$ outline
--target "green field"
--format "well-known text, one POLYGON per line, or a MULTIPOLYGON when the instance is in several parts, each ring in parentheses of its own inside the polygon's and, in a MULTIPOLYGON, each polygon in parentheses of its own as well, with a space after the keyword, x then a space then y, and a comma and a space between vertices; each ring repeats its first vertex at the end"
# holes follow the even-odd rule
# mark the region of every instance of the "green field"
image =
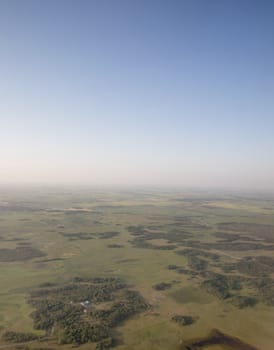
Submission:
POLYGON ((114 341, 109 345, 118 350, 211 349, 274 350, 274 195, 204 191, 158 191, 154 190, 116 191, 77 189, 70 190, 50 189, 1 189, 0 197, 0 349, 22 350, 55 349, 97 349, 109 346, 100 339, 80 343, 66 340, 66 321, 54 319, 54 311, 50 312, 54 320, 48 328, 35 326, 34 313, 42 312, 37 305, 49 299, 54 302, 59 302, 71 312, 77 312, 78 322, 88 324, 99 322, 105 326, 104 319, 115 303, 127 306, 130 310, 124 315, 116 314, 115 322, 106 321, 108 333, 107 338, 114 341), (111 291, 111 296, 91 297, 91 308, 84 312, 80 305, 85 296, 85 290, 105 288, 108 294, 110 276, 117 283, 125 283, 124 288, 111 291), (134 291, 139 299, 144 301, 144 306, 134 308, 134 302, 127 300, 126 294, 134 291), (6 335, 11 331, 21 334, 17 343, 6 335), (24 340, 22 334, 38 335, 32 340, 24 340), (93 279, 99 277, 104 281, 97 284, 93 279), (189 318, 191 324, 184 324, 185 320, 189 318))

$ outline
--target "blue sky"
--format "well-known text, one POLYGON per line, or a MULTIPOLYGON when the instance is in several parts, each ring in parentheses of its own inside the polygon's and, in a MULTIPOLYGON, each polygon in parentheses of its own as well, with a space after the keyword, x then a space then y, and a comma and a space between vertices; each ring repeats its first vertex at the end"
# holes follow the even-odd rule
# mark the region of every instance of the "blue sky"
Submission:
POLYGON ((261 188, 274 188, 274 2, 265 0, 156 0, 137 1, 129 0, 66 0, 24 1, 0 0, 0 183, 116 185, 197 186, 261 188))

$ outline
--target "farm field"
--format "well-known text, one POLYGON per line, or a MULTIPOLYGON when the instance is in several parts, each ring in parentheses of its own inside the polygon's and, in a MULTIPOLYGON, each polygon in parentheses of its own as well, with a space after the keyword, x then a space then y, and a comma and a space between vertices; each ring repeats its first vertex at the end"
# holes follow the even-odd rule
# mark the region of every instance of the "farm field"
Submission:
POLYGON ((65 350, 74 348, 96 350, 111 348, 119 350, 234 350, 274 350, 274 195, 213 191, 114 190, 68 189, 2 189, 0 191, 0 349, 21 350, 65 350))

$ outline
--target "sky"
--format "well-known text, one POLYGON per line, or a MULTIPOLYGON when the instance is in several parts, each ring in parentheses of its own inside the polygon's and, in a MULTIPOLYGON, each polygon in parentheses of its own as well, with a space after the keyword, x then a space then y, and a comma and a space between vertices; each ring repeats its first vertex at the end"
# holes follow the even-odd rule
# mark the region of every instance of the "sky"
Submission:
POLYGON ((0 184, 108 185, 131 186, 214 187, 264 189, 274 189, 274 2, 270 0, 39 0, 0 0, 0 184))

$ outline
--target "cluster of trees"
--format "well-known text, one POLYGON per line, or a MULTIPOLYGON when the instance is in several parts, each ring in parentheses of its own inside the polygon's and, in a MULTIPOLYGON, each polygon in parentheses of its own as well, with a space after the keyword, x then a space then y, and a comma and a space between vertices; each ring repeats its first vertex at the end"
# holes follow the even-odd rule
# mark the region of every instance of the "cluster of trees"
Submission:
POLYGON ((81 232, 71 233, 60 232, 61 235, 67 238, 69 239, 67 240, 90 240, 96 238, 94 237, 98 237, 101 239, 107 239, 115 237, 120 234, 119 233, 118 231, 107 231, 109 232, 98 233, 81 232))
POLYGON ((38 340, 40 337, 35 334, 31 333, 27 333, 11 331, 8 331, 4 333, 2 337, 5 341, 7 341, 15 343, 27 342, 29 341, 38 340))
POLYGON ((129 290, 124 290, 122 294, 119 296, 119 300, 113 303, 109 309, 101 310, 96 310, 92 312, 92 316, 96 319, 100 321, 110 328, 114 327, 118 325, 125 320, 134 315, 148 308, 148 305, 143 298, 137 291, 129 290))
POLYGON ((110 335, 112 329, 125 320, 137 313, 146 309, 148 305, 143 298, 137 291, 129 290, 126 284, 119 279, 99 277, 95 278, 86 278, 76 277, 71 284, 60 286, 52 285, 54 286, 47 285, 32 292, 29 302, 36 309, 32 314, 35 329, 44 330, 49 334, 54 329, 60 344, 69 343, 73 343, 82 344, 88 342, 101 342, 97 349, 106 349, 110 343, 110 335), (88 308, 84 308, 79 302, 89 300, 88 308), (97 308, 97 304, 108 302, 104 308, 97 308))
POLYGON ((244 308, 248 307, 252 307, 256 305, 258 302, 258 300, 256 298, 248 296, 235 296, 231 299, 231 303, 235 306, 241 309, 244 308))
POLYGON ((123 248, 124 246, 120 244, 110 244, 109 243, 108 248, 123 248))
POLYGON ((187 244, 192 247, 197 249, 206 250, 212 249, 224 251, 240 251, 261 250, 274 250, 274 245, 272 244, 265 244, 256 242, 252 242, 248 241, 249 242, 233 241, 232 242, 226 241, 221 241, 209 243, 201 242, 196 241, 196 242, 191 241, 193 242, 188 241, 187 244))
POLYGON ((220 257, 219 255, 214 253, 203 250, 197 249, 183 249, 176 252, 176 253, 180 255, 189 256, 203 257, 209 259, 216 261, 218 261, 220 257))
POLYGON ((47 255, 46 254, 40 250, 34 247, 28 246, 19 246, 13 249, 4 248, 0 249, 0 261, 3 262, 24 261, 39 257, 43 257, 47 255))
POLYGON ((153 284, 153 289, 158 290, 156 291, 161 291, 171 288, 172 284, 173 283, 164 282, 160 282, 162 283, 158 283, 154 285, 153 284))
POLYGON ((59 332, 58 336, 58 340, 60 344, 68 344, 72 343, 83 344, 89 342, 97 342, 109 337, 109 329, 102 323, 91 323, 87 321, 79 320, 75 322, 70 322, 66 320, 61 322, 62 328, 59 332))
POLYGON ((145 239, 149 240, 150 239, 160 238, 165 239, 170 243, 180 243, 178 244, 184 243, 186 239, 189 239, 192 235, 188 232, 185 231, 180 228, 174 228, 170 229, 170 227, 162 226, 163 227, 159 226, 152 225, 148 226, 149 230, 149 231, 142 225, 137 225, 135 226, 130 226, 128 227, 128 231, 134 236, 142 236, 144 240, 145 239))
POLYGON ((171 264, 167 266, 167 269, 170 270, 178 270, 176 269, 181 268, 177 265, 171 264))
POLYGON ((269 274, 274 273, 274 259, 273 257, 263 256, 256 256, 254 257, 245 257, 240 260, 235 266, 239 272, 250 275, 255 276, 260 276, 269 274))
POLYGON ((79 278, 75 278, 73 282, 62 286, 58 286, 50 288, 40 288, 36 290, 31 293, 30 303, 35 304, 37 298, 39 298, 47 296, 49 300, 54 300, 63 303, 68 303, 71 301, 76 303, 84 300, 88 300, 94 303, 101 302, 110 301, 114 299, 114 295, 117 291, 122 289, 126 287, 125 283, 118 279, 109 279, 99 278, 98 280, 94 280, 88 281, 84 279, 79 278))
POLYGON ((154 235, 150 236, 144 235, 146 236, 136 236, 131 242, 135 247, 140 248, 146 249, 165 250, 173 250, 177 248, 177 246, 173 244, 158 245, 154 245, 147 241, 149 240, 157 238, 162 238, 154 235))
POLYGON ((158 231, 152 232, 150 226, 150 231, 147 231, 144 226, 140 225, 135 226, 128 226, 128 230, 134 237, 131 243, 135 246, 139 248, 149 249, 168 250, 173 250, 177 248, 177 243, 181 244, 185 239, 190 237, 190 234, 188 232, 175 230, 162 231, 158 231), (147 241, 155 239, 155 238, 159 239, 163 239, 167 240, 168 244, 157 246, 150 243, 147 241), (173 242, 175 244, 169 244, 173 242))
POLYGON ((70 240, 89 240, 94 239, 93 235, 94 234, 85 232, 71 233, 63 233, 62 231, 61 235, 68 238, 70 240))
MULTIPOLYGON (((167 269, 175 270, 180 273, 196 275, 203 279, 201 286, 210 293, 221 299, 227 299, 235 306, 239 308, 251 307, 257 304, 258 298, 253 296, 245 295, 240 295, 236 292, 242 289, 243 284, 248 285, 253 285, 257 289, 261 299, 270 305, 274 305, 274 280, 271 279, 259 286, 255 286, 260 282, 256 280, 244 276, 232 274, 224 274, 216 273, 208 269, 209 262, 208 259, 215 261, 219 261, 220 256, 217 254, 205 251, 197 248, 200 243, 194 243, 194 248, 183 249, 176 251, 177 254, 185 256, 187 260, 190 270, 174 265, 169 265, 167 269)), ((270 257, 258 256, 260 257, 246 257, 242 259, 236 264, 228 264, 221 266, 225 271, 238 270, 243 273, 256 276, 260 273, 263 277, 266 272, 274 271, 274 259, 270 257)), ((222 237, 227 238, 226 234, 222 235, 222 237)), ((234 235, 232 238, 235 239, 234 235)))
POLYGON ((190 268, 196 271, 201 271, 206 270, 208 266, 208 262, 207 261, 196 256, 188 256, 187 259, 188 264, 190 268))
POLYGON ((188 266, 193 270, 198 272, 206 270, 208 266, 208 261, 204 259, 200 258, 200 255, 205 255, 201 253, 203 252, 193 249, 182 249, 184 250, 179 250, 176 252, 177 254, 185 256, 187 258, 188 266))
POLYGON ((188 315, 176 315, 174 316, 173 316, 171 320, 179 324, 180 325, 184 326, 193 324, 193 323, 198 319, 188 315))
POLYGON ((117 231, 108 231, 110 232, 106 232, 100 233, 100 234, 99 238, 102 239, 109 239, 115 237, 119 235, 119 232, 117 231))
POLYGON ((227 299, 235 306, 239 308, 251 307, 257 305, 258 299, 252 296, 238 295, 233 294, 232 291, 238 291, 242 289, 242 283, 247 281, 245 277, 234 275, 223 275, 211 272, 213 278, 203 281, 202 285, 207 291, 221 299, 227 299))
POLYGON ((109 337, 97 343, 96 348, 96 350, 101 350, 108 349, 114 346, 115 344, 115 342, 113 338, 111 337, 109 337))
POLYGON ((230 285, 228 280, 226 276, 224 275, 219 274, 215 274, 214 278, 203 281, 202 286, 204 288, 210 293, 216 296, 221 299, 225 299, 230 297, 231 296, 230 289, 230 285))
POLYGON ((128 226, 128 230, 132 235, 136 236, 145 234, 146 231, 144 226, 142 225, 138 225, 136 226, 128 226))
POLYGON ((32 304, 36 309, 32 314, 33 321, 35 329, 48 331, 49 332, 56 323, 66 326, 73 324, 80 323, 82 316, 82 310, 80 305, 67 304, 63 302, 58 300, 40 299, 32 302, 32 304))
POLYGON ((169 270, 175 270, 177 273, 182 274, 183 274, 194 277, 200 274, 199 273, 199 272, 188 269, 185 268, 180 266, 174 265, 168 265, 167 268, 169 270))
POLYGON ((253 238, 257 238, 259 233, 260 239, 262 239, 267 243, 274 243, 274 227, 273 225, 269 225, 250 223, 229 222, 219 223, 218 228, 222 230, 226 230, 235 232, 240 233, 240 238, 238 239, 246 239, 247 237, 242 235, 243 233, 247 234, 253 238))
MULTIPOLYGON (((72 282, 83 283, 104 284, 102 283, 113 284, 111 283, 115 284, 119 283, 120 285, 123 281, 122 280, 116 277, 80 277, 78 276, 73 278, 72 282)), ((124 286, 126 286, 124 282, 124 286)))
POLYGON ((272 278, 268 277, 263 277, 261 278, 254 278, 250 283, 252 287, 254 287, 258 294, 261 300, 266 304, 270 306, 274 306, 274 281, 272 278))

